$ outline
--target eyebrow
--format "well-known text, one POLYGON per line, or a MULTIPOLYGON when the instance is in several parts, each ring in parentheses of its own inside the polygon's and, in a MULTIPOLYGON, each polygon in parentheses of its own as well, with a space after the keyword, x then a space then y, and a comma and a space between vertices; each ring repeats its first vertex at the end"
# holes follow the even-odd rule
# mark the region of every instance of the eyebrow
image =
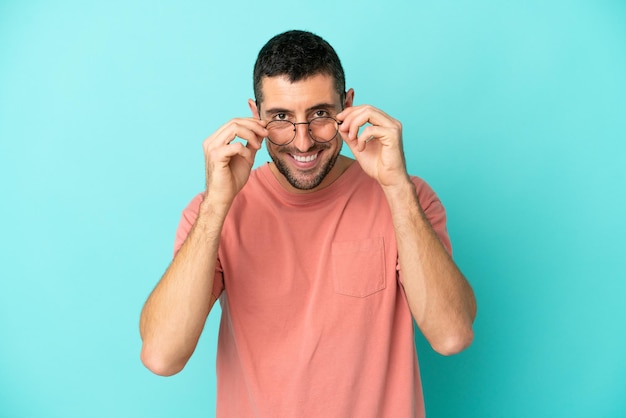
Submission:
MULTIPOLYGON (((311 111, 320 109, 325 110, 335 110, 336 108, 335 104, 324 103, 320 103, 306 109, 305 113, 310 113, 311 111)), ((282 113, 293 113, 293 111, 284 108, 277 107, 265 110, 265 113, 269 114, 282 113)))

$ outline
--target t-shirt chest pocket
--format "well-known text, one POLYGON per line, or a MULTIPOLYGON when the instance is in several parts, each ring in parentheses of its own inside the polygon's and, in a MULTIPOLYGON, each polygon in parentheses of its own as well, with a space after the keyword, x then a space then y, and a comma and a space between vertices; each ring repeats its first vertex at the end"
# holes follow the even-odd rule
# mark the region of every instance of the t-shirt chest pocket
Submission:
POLYGON ((339 294, 362 298, 386 288, 384 250, 384 242, 382 237, 376 237, 358 240, 337 242, 332 242, 332 266, 334 291, 339 294))

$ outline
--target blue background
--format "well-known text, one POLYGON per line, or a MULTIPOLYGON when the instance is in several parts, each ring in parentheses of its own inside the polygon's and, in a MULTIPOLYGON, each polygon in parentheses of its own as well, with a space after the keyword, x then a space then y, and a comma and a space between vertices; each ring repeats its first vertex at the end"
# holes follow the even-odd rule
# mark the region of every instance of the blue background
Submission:
POLYGON ((626 2, 616 0, 560 1, 386 1, 279 3, 258 2, 40 1, 0 1, 0 417, 212 417, 215 399, 214 359, 219 311, 212 312, 197 351, 184 371, 170 379, 154 376, 139 363, 138 317, 144 301, 171 260, 174 234, 182 208, 204 186, 201 141, 231 117, 249 115, 246 100, 252 96, 251 70, 259 48, 273 35, 291 28, 309 29, 330 40, 343 60, 349 86, 356 88, 355 103, 373 103, 403 122, 408 166, 433 186, 447 207, 456 260, 474 287, 480 308, 472 348, 449 359, 435 354, 420 336, 417 340, 427 408, 430 417, 614 417, 626 415, 626 337, 624 237, 626 233, 626 2))

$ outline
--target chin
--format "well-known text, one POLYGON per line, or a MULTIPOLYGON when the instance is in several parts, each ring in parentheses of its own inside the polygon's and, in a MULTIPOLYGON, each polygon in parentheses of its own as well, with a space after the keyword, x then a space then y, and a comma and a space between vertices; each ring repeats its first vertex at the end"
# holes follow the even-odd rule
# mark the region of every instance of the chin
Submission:
POLYGON ((314 189, 320 185, 333 168, 340 153, 335 154, 326 161, 321 162, 321 165, 311 172, 306 172, 295 169, 281 158, 270 153, 270 155, 278 171, 284 176, 291 186, 296 189, 306 191, 314 189))

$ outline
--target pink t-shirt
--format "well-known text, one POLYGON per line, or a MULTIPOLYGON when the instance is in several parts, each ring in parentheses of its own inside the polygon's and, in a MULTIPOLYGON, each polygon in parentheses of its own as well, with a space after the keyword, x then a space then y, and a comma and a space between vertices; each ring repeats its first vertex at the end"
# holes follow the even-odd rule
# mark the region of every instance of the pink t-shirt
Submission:
MULTIPOLYGON (((424 417, 424 403, 414 340, 413 321, 405 296, 397 261, 397 247, 388 204, 378 184, 363 172, 355 161, 341 177, 325 189, 307 194, 290 194, 276 180, 268 165, 256 169, 233 203, 223 228, 213 289, 221 304, 222 311, 217 354, 217 417, 424 417)), ((420 204, 445 247, 451 251, 445 224, 445 212, 437 196, 423 180, 413 177, 420 204)), ((194 198, 184 212, 177 232, 176 251, 180 248, 195 221, 202 198, 201 194, 194 198)))

